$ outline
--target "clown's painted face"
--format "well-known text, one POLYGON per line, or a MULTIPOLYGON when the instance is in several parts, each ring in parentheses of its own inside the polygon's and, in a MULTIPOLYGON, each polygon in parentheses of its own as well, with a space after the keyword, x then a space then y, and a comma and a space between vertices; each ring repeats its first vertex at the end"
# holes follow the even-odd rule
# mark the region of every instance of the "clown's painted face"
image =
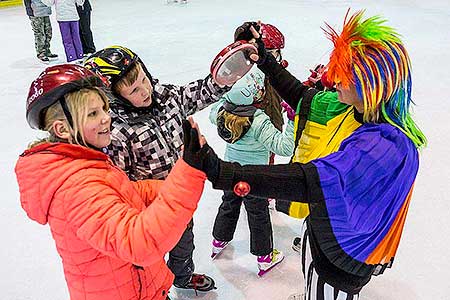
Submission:
POLYGON ((354 85, 350 84, 349 87, 345 88, 343 86, 340 82, 336 85, 336 89, 338 93, 338 98, 341 103, 346 103, 344 104, 352 105, 361 113, 363 112, 364 108, 363 102, 361 98, 359 96, 354 85))

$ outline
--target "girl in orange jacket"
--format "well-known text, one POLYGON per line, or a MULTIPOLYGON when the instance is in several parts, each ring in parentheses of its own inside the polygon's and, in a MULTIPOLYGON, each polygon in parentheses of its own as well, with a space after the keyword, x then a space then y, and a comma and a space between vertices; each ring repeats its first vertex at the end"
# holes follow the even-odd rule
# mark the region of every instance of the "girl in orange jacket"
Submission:
MULTIPOLYGON (((41 224, 49 224, 58 252, 61 257, 71 300, 97 300, 168 299, 167 294, 174 277, 167 267, 163 257, 176 244, 197 207, 206 177, 199 157, 204 154, 198 149, 190 149, 189 155, 178 161, 165 181, 154 180, 130 181, 125 173, 115 166, 101 150, 110 143, 110 117, 108 113, 108 101, 101 89, 102 83, 91 71, 75 65, 60 65, 47 68, 31 85, 27 103, 27 120, 32 128, 46 130, 50 137, 35 143, 20 156, 15 169, 19 186, 21 204, 29 217, 41 224)), ((189 147, 191 139, 196 142, 199 137, 188 132, 185 139, 185 147, 189 147)), ((190 128, 187 122, 183 128, 190 128)))

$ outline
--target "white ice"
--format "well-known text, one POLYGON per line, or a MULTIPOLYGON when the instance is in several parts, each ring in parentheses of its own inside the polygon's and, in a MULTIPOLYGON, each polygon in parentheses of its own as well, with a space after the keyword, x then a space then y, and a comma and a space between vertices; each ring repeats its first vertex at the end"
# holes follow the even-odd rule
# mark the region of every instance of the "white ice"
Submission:
MULTIPOLYGON (((393 268, 381 276, 375 277, 361 293, 361 300, 382 300, 450 299, 450 259, 449 200, 450 164, 449 143, 450 89, 449 63, 450 43, 450 4, 446 1, 419 1, 415 0, 381 1, 221 0, 190 0, 188 4, 166 4, 166 0, 138 0, 132 1, 93 0, 92 27, 97 48, 118 44, 128 46, 139 54, 152 74, 163 82, 181 84, 207 76, 211 61, 220 49, 232 41, 234 28, 245 21, 258 19, 277 25, 287 38, 283 57, 289 61, 289 70, 300 78, 306 78, 309 68, 318 63, 325 63, 332 45, 325 37, 320 27, 326 22, 339 28, 347 9, 367 9, 367 15, 381 14, 401 33, 412 60, 414 85, 413 96, 417 104, 415 116, 429 139, 429 146, 421 153, 421 165, 403 236, 393 268)), ((52 300, 69 299, 60 260, 47 226, 42 226, 29 220, 20 206, 18 189, 14 172, 15 162, 28 143, 41 135, 30 129, 25 120, 25 101, 30 83, 46 67, 35 58, 33 37, 30 24, 22 6, 0 10, 1 65, 0 80, 0 183, 2 198, 0 221, 0 277, 0 300, 52 300)), ((299 232, 300 222, 276 212, 272 213, 275 246, 286 253, 285 262, 261 279, 257 277, 256 258, 249 253, 249 234, 244 210, 241 216, 233 243, 214 263, 209 258, 212 225, 222 192, 212 190, 209 182, 195 216, 195 253, 196 271, 210 275, 217 281, 218 290, 197 297, 205 300, 266 299, 283 300, 303 288, 299 256, 290 249, 291 239, 299 232)), ((207 121, 208 109, 195 115, 207 138, 219 154, 223 154, 224 142, 219 139, 213 126, 207 121)), ((57 23, 52 15, 53 33, 52 50, 65 58, 57 23)), ((172 299, 197 299, 193 292, 172 290, 172 299)))

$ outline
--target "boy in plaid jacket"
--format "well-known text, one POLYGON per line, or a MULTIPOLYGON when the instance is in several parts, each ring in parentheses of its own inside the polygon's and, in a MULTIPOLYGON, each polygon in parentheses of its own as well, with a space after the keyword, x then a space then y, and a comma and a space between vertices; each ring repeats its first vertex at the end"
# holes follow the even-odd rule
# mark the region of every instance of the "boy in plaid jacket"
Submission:
MULTIPOLYGON (((149 179, 162 179, 166 178, 174 164, 181 156, 181 147, 183 143, 182 132, 182 120, 194 113, 217 101, 229 88, 221 87, 214 82, 211 75, 183 86, 178 86, 167 84, 160 84, 157 79, 152 77, 139 57, 132 50, 119 46, 112 46, 99 51, 91 56, 85 63, 86 67, 94 71, 108 81, 113 98, 111 102, 112 132, 112 141, 109 147, 109 153, 114 163, 127 173, 130 179, 134 180, 149 179)), ((174 285, 179 288, 194 289, 200 291, 208 291, 215 288, 214 280, 208 276, 194 273, 194 265, 192 254, 194 249, 193 236, 193 224, 192 219, 177 245, 169 254, 168 266, 175 275, 174 285)))

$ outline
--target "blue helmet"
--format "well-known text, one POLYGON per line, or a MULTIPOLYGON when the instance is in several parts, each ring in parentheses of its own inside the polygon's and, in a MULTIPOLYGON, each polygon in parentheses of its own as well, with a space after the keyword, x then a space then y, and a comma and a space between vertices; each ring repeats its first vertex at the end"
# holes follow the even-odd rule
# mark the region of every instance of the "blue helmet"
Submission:
POLYGON ((236 105, 251 105, 262 101, 265 93, 264 82, 265 75, 255 65, 247 74, 236 82, 228 93, 226 93, 224 97, 227 101, 236 105))

